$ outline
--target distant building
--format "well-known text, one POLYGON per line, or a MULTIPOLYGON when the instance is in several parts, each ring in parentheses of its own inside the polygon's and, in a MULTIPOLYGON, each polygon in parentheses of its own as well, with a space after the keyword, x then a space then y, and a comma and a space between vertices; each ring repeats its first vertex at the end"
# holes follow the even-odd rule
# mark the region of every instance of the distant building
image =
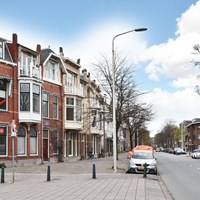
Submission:
POLYGON ((188 150, 192 151, 193 149, 200 148, 200 118, 196 118, 194 119, 189 123, 188 124, 187 126, 186 124, 186 128, 187 142, 188 150))

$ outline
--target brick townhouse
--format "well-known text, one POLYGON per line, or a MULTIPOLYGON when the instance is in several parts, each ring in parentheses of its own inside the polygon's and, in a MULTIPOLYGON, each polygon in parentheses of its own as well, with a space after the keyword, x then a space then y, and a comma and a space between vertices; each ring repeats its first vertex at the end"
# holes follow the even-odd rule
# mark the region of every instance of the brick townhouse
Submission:
POLYGON ((192 150, 200 148, 200 119, 198 118, 194 118, 196 119, 191 120, 190 123, 187 124, 186 129, 187 140, 188 148, 189 151, 193 151, 192 150))
MULTIPOLYGON (((17 83, 17 78, 13 78, 17 76, 17 64, 13 59, 10 53, 8 46, 11 43, 7 40, 2 38, 0 38, 0 160, 7 158, 11 158, 12 153, 10 148, 8 148, 12 145, 11 141, 10 126, 11 120, 16 118, 18 116, 18 112, 17 108, 18 104, 17 83)), ((13 57, 17 57, 16 52, 13 56, 13 57)))
MULTIPOLYGON (((54 53, 50 48, 43 49, 38 44, 35 51, 24 46, 18 43, 18 38, 16 34, 13 34, 11 42, 0 37, 0 161, 12 160, 12 151, 11 122, 15 120, 17 133, 14 139, 14 155, 17 164, 23 164, 24 162, 37 163, 49 160, 57 159, 61 160, 73 157, 79 158, 81 157, 86 158, 90 150, 96 155, 102 151, 105 147, 104 138, 106 137, 105 130, 109 132, 108 137, 111 142, 111 122, 108 120, 105 128, 103 125, 103 108, 101 90, 94 80, 91 80, 90 74, 85 70, 80 71, 81 66, 79 59, 75 62, 64 56, 63 49, 59 48, 59 54, 54 53)), ((109 146, 109 152, 111 151, 109 146)))

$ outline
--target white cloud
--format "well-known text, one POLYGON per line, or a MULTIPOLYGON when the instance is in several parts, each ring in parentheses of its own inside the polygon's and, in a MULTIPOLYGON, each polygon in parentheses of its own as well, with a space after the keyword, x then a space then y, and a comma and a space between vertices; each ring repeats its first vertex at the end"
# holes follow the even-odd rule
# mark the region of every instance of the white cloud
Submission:
MULTIPOLYGON (((177 20, 177 24, 176 39, 170 39, 165 43, 159 44, 161 45, 152 46, 146 49, 145 53, 140 56, 138 61, 150 61, 145 70, 148 75, 149 79, 154 80, 159 80, 159 77, 164 75, 171 78, 178 79, 180 78, 187 79, 188 75, 193 75, 197 73, 197 70, 192 67, 194 66, 191 61, 196 59, 193 53, 193 46, 196 44, 200 44, 200 28, 199 24, 200 18, 200 0, 195 4, 197 5, 193 5, 177 20)), ((184 83, 184 88, 186 85, 184 83)))
MULTIPOLYGON (((100 55, 100 53, 106 53, 111 59, 112 51, 112 40, 114 36, 120 33, 126 32, 132 28, 130 24, 126 23, 123 21, 112 22, 104 22, 101 24, 97 24, 81 36, 77 42, 70 45, 66 46, 68 52, 70 53, 69 56, 73 58, 77 58, 77 56, 80 56, 82 65, 87 67, 91 65, 91 63, 95 61, 100 55)), ((146 47, 146 42, 140 38, 142 38, 142 33, 134 32, 133 33, 118 37, 114 41, 114 47, 116 51, 123 49, 121 53, 125 55, 130 54, 137 56, 143 52, 146 47)))
MULTIPOLYGON (((193 52, 193 46, 198 43, 200 44, 200 28, 199 24, 200 18, 200 1, 195 5, 191 6, 177 21, 176 39, 169 38, 167 42, 147 48, 147 42, 142 39, 143 35, 140 33, 135 33, 120 37, 115 40, 115 49, 123 49, 124 54, 134 55, 133 59, 135 63, 140 64, 140 62, 149 61, 149 62, 145 70, 150 80, 159 81, 161 75, 171 79, 171 86, 178 90, 177 92, 169 92, 159 88, 152 90, 145 98, 146 102, 152 103, 154 111, 156 112, 155 119, 149 123, 148 127, 152 135, 156 134, 163 125, 163 124, 167 119, 171 119, 179 123, 185 120, 190 120, 199 116, 198 108, 200 107, 200 96, 195 93, 194 86, 200 81, 196 79, 199 70, 194 68, 192 61, 195 58, 193 52)), ((91 62, 95 61, 95 57, 99 57, 99 52, 104 52, 111 56, 111 43, 112 39, 116 34, 121 33, 130 29, 130 25, 118 22, 117 24, 108 22, 101 25, 99 24, 82 36, 76 45, 70 47, 71 57, 79 55, 83 58, 82 65, 89 66, 91 62)))
POLYGON ((196 1, 198 2, 194 5, 191 5, 189 9, 181 15, 181 17, 177 19, 177 24, 178 28, 176 34, 177 35, 183 35, 194 32, 199 32, 200 34, 200 25, 199 27, 200 15, 199 11, 200 9, 200 1, 196 1))
POLYGON ((151 124, 150 122, 148 127, 151 132, 151 135, 157 134, 163 124, 167 119, 171 119, 179 123, 185 120, 190 120, 194 118, 199 118, 199 113, 198 109, 200 106, 200 96, 194 92, 194 89, 188 89, 190 88, 180 91, 179 91, 172 93, 159 89, 161 88, 156 88, 145 96, 145 101, 153 104, 153 109, 154 109, 156 113, 154 120, 153 120, 151 124))
MULTIPOLYGON (((120 37, 115 40, 115 49, 118 50, 122 49, 124 54, 134 55, 133 60, 137 63, 148 61, 145 71, 151 81, 159 81, 161 76, 169 77, 171 81, 171 86, 182 91, 172 92, 168 92, 159 88, 152 90, 146 97, 146 102, 152 103, 156 114, 155 119, 149 124, 149 128, 154 135, 161 127, 166 119, 173 119, 180 122, 189 119, 189 120, 200 116, 198 109, 200 106, 200 97, 195 93, 193 88, 199 81, 195 79, 199 71, 193 67, 192 59, 195 59, 192 48, 196 43, 200 44, 200 28, 199 24, 200 20, 200 0, 195 5, 193 5, 177 19, 177 25, 176 38, 170 38, 167 42, 147 48, 147 42, 143 39, 146 33, 135 33, 120 37)), ((124 32, 133 28, 141 28, 136 26, 132 27, 130 24, 123 21, 117 21, 116 23, 112 21, 101 24, 96 24, 90 29, 86 29, 88 32, 80 33, 81 37, 77 39, 76 43, 70 43, 64 44, 60 42, 66 56, 74 60, 81 57, 81 65, 88 68, 99 56, 99 52, 105 53, 111 57, 112 40, 115 35, 124 32)), ((10 38, 14 30, 19 36, 19 42, 30 48, 35 49, 37 43, 41 43, 42 48, 47 47, 49 44, 56 53, 59 47, 57 37, 55 41, 51 40, 46 36, 31 30, 27 32, 24 27, 15 26, 14 24, 8 24, 0 20, 0 31, 3 36, 10 38), (30 41, 30 35, 32 36, 30 41)))

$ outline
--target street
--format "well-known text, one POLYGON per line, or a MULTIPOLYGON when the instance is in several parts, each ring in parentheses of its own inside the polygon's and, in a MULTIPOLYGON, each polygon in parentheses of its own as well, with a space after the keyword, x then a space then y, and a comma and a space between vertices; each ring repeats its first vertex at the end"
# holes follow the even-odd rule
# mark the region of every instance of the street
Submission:
POLYGON ((175 200, 198 200, 200 199, 199 195, 200 171, 200 159, 193 159, 187 155, 178 155, 170 154, 162 152, 157 152, 156 155, 158 159, 159 173, 162 179, 166 185, 169 191, 172 195, 175 200))
POLYGON ((113 162, 113 158, 109 157, 87 160, 59 163, 51 163, 51 177, 50 181, 47 181, 47 168, 48 164, 46 163, 42 165, 35 165, 20 167, 16 167, 15 172, 15 182, 12 184, 12 168, 5 168, 5 183, 0 183, 0 199, 5 200, 28 200, 33 199, 44 200, 57 199, 92 200, 114 200, 112 199, 121 200, 171 200, 173 199, 159 176, 153 175, 147 175, 147 178, 143 178, 143 174, 126 174, 127 162, 128 162, 127 153, 119 154, 119 160, 117 161, 118 167, 118 172, 114 174, 112 168, 113 162), (96 167, 96 179, 92 179, 92 167, 94 163, 96 167))

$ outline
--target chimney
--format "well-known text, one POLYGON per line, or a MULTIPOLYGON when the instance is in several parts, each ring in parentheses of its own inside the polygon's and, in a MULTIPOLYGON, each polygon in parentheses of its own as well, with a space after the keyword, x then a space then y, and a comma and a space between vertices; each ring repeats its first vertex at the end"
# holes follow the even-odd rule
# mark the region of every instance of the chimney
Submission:
POLYGON ((77 64, 80 65, 80 59, 81 58, 77 59, 77 64))
POLYGON ((11 53, 13 57, 13 61, 16 62, 18 61, 18 38, 16 33, 13 33, 12 42, 12 53, 11 53))
POLYGON ((64 56, 63 49, 62 47, 59 47, 59 50, 60 56, 64 56))
POLYGON ((12 37, 13 41, 13 44, 16 45, 17 45, 18 42, 16 41, 18 40, 17 35, 16 33, 13 33, 13 39, 12 37))
POLYGON ((87 69, 83 69, 82 72, 82 73, 85 79, 87 76, 87 69))
POLYGON ((36 52, 40 53, 41 51, 41 45, 39 44, 37 44, 36 48, 36 52))

